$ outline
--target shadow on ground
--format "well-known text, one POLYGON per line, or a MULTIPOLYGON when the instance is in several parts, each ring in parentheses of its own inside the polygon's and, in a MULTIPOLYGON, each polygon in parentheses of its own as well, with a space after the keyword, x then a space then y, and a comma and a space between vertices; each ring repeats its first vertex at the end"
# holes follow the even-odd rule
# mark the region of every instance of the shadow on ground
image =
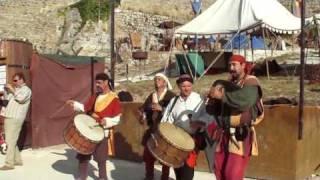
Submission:
MULTIPOLYGON (((125 179, 136 180, 143 180, 145 175, 144 164, 144 163, 137 165, 137 163, 131 163, 127 161, 123 161, 123 164, 121 161, 123 160, 114 159, 110 159, 110 160, 115 166, 113 170, 111 170, 110 175, 111 178, 115 180, 121 180, 125 179)), ((154 180, 155 179, 160 179, 161 175, 161 171, 155 168, 154 170, 155 176, 154 180)), ((173 180, 173 178, 168 178, 171 180, 173 180)), ((161 170, 161 165, 160 168, 161 170)))
MULTIPOLYGON (((78 176, 78 161, 76 158, 76 153, 74 150, 70 149, 66 149, 65 153, 59 153, 53 152, 51 153, 62 157, 61 158, 61 159, 65 157, 66 157, 66 159, 60 160, 58 160, 52 164, 52 168, 55 170, 64 174, 72 174, 76 179, 78 176)), ((91 177, 93 179, 98 179, 98 178, 94 173, 95 170, 98 170, 90 163, 93 161, 90 161, 89 168, 89 177, 91 177)))

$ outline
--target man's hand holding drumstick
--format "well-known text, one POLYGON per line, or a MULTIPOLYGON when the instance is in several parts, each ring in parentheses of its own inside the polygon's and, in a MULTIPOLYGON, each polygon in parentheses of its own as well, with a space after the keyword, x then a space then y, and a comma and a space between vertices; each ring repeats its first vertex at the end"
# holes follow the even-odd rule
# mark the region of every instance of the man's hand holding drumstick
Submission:
MULTIPOLYGON (((83 106, 82 104, 78 102, 74 100, 67 100, 65 104, 66 104, 73 108, 74 109, 81 110, 79 111, 84 111, 84 108, 82 107, 76 107, 79 106, 81 104, 81 106, 83 106)), ((94 113, 93 114, 89 116, 93 117, 96 121, 96 122, 103 126, 104 126, 108 125, 106 124, 106 120, 104 118, 100 118, 99 116, 94 113)))

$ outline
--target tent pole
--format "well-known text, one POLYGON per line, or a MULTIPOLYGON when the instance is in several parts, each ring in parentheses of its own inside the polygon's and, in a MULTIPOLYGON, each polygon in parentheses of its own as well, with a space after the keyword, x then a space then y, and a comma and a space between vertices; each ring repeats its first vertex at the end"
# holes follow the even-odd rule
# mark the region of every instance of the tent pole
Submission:
POLYGON ((183 49, 184 58, 186 62, 191 75, 192 79, 194 79, 194 77, 189 63, 187 55, 185 50, 183 49))
POLYGON ((93 57, 90 58, 90 62, 91 68, 90 66, 91 70, 90 68, 91 74, 91 95, 95 94, 94 93, 95 82, 94 78, 95 80, 94 73, 94 61, 95 61, 93 57))
POLYGON ((164 74, 166 74, 166 70, 169 69, 168 72, 168 76, 170 77, 171 76, 171 72, 169 67, 171 63, 171 58, 172 54, 173 44, 175 40, 175 36, 173 33, 173 36, 171 40, 170 48, 169 57, 167 61, 166 60, 166 64, 164 70, 164 74))
POLYGON ((271 41, 271 54, 270 54, 273 58, 273 52, 275 49, 273 48, 277 46, 275 43, 275 42, 277 39, 277 35, 272 31, 265 31, 265 34, 266 38, 270 39, 271 41), (275 40, 272 39, 271 36, 274 36, 274 38, 275 40), (271 32, 271 35, 270 34, 271 32))
POLYGON ((255 61, 254 56, 253 42, 252 35, 250 35, 250 45, 252 58, 252 62, 254 62, 255 61))
POLYGON ((267 77, 269 81, 270 79, 269 68, 267 56, 266 45, 265 32, 265 28, 262 28, 263 38, 264 42, 265 56, 265 61, 266 65, 267 77))
POLYGON ((294 35, 292 35, 292 52, 294 52, 294 35))
POLYGON ((318 55, 320 58, 320 27, 319 29, 320 25, 318 24, 318 20, 316 16, 314 16, 314 19, 317 32, 317 37, 318 51, 318 55))
MULTIPOLYGON (((246 60, 247 58, 247 44, 249 44, 250 44, 250 41, 248 41, 248 35, 244 36, 246 37, 246 43, 244 49, 244 56, 246 60), (248 42, 249 42, 249 43, 248 43, 248 42)), ((249 45, 249 46, 250 46, 251 45, 249 45)))
POLYGON ((199 48, 198 38, 198 34, 197 33, 195 37, 196 43, 196 61, 195 70, 194 79, 196 82, 197 78, 197 68, 198 62, 199 48))
POLYGON ((220 51, 220 52, 217 56, 210 64, 207 68, 201 75, 198 79, 199 81, 207 72, 215 63, 224 53, 224 51, 220 51))
POLYGON ((300 42, 301 46, 300 51, 300 88, 299 105, 298 124, 298 139, 301 140, 303 136, 303 117, 304 99, 304 84, 305 66, 305 27, 304 29, 305 21, 305 0, 301 0, 301 37, 300 42))
POLYGON ((109 15, 110 21, 110 58, 110 66, 111 70, 110 75, 112 80, 111 84, 113 88, 114 87, 115 75, 115 63, 114 46, 114 24, 115 26, 114 17, 114 0, 109 0, 109 5, 110 17, 109 15))
POLYGON ((238 38, 239 36, 238 47, 238 53, 241 54, 241 44, 240 39, 241 41, 241 36, 239 34, 238 38))

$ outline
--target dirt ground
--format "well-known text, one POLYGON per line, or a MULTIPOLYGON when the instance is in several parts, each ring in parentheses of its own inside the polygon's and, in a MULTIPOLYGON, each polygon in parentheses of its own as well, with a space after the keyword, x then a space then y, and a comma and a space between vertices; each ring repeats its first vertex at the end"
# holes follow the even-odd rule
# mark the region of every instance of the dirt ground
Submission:
MULTIPOLYGON (((26 180, 71 180, 77 177, 77 161, 75 157, 76 155, 75 151, 64 145, 60 145, 34 150, 30 149, 22 150, 22 157, 24 164, 23 166, 17 166, 14 170, 4 171, 0 171, 0 180, 17 180, 21 179, 26 180)), ((107 162, 107 175, 109 180, 142 180, 144 177, 144 164, 114 159, 109 159, 107 162)), ((97 165, 94 161, 90 161, 89 169, 89 175, 88 180, 98 179, 98 172, 97 165)), ((202 172, 196 172, 194 180, 214 180, 215 178, 213 174, 202 172)), ((155 174, 157 179, 160 179, 161 173, 161 166, 156 166, 155 174)), ((5 159, 5 155, 0 155, 0 164, 3 165, 5 159)), ((171 167, 170 176, 173 180, 175 176, 172 168, 171 167)))
MULTIPOLYGON (((116 80, 117 84, 116 91, 126 90, 130 92, 134 98, 134 101, 144 101, 147 95, 151 93, 153 89, 153 84, 152 77, 158 72, 162 72, 166 64, 169 57, 169 52, 150 52, 149 58, 146 62, 142 62, 130 60, 129 56, 123 56, 125 60, 121 63, 118 63, 116 69, 116 80)), ((299 49, 295 49, 295 50, 267 52, 269 61, 275 59, 276 61, 283 69, 281 73, 273 74, 272 73, 269 79, 265 76, 260 76, 258 77, 262 86, 264 95, 263 97, 264 101, 272 100, 282 97, 295 104, 299 101, 299 77, 297 76, 300 62, 299 49)), ((227 79, 228 73, 222 73, 224 74, 207 75, 195 82, 194 87, 195 91, 201 94, 205 94, 209 89, 213 81, 220 79, 227 79)), ((305 81, 305 105, 320 105, 320 84, 310 84, 309 81, 305 81)), ((320 64, 320 58, 314 50, 309 50, 307 54, 309 54, 306 60, 306 64, 320 64)), ((258 63, 265 58, 265 51, 257 50, 254 55, 258 63)), ((175 82, 177 75, 173 73, 173 77, 169 79, 174 88, 174 92, 178 92, 175 82)), ((176 62, 173 58, 171 62, 176 62)), ((176 68, 173 64, 172 69, 176 68)))

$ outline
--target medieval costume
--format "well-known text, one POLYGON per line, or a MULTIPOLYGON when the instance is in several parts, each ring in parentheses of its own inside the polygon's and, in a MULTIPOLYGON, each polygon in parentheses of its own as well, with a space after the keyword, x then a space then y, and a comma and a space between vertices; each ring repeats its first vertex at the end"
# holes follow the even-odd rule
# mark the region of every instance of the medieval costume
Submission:
MULTIPOLYGON (((103 128, 105 129, 105 137, 97 146, 95 150, 92 154, 95 160, 98 164, 99 172, 99 179, 106 179, 106 161, 108 156, 107 151, 108 147, 107 146, 107 139, 109 135, 109 129, 119 123, 120 119, 121 108, 119 99, 114 92, 111 91, 105 94, 95 95, 91 96, 87 102, 83 105, 78 102, 75 102, 74 108, 76 111, 80 111, 85 112, 90 115, 99 123, 103 118, 106 122, 106 124, 103 128)), ((84 155, 78 153, 77 158, 79 161, 80 179, 85 180, 88 175, 88 170, 89 160, 91 159, 91 155, 84 155)))
MULTIPOLYGON (((141 108, 141 111, 144 113, 145 119, 149 128, 146 131, 143 137, 142 142, 143 147, 144 145, 143 159, 145 163, 145 169, 146 173, 145 175, 146 179, 153 179, 154 177, 154 164, 156 159, 155 158, 151 153, 147 147, 147 142, 153 132, 157 129, 158 125, 159 124, 162 117, 162 111, 156 111, 152 110, 152 104, 159 104, 162 108, 164 110, 168 104, 169 102, 175 95, 176 94, 171 91, 172 88, 168 79, 163 74, 159 73, 154 77, 160 77, 166 81, 167 85, 167 86, 161 94, 158 94, 157 91, 152 92, 147 98, 141 108)), ((161 180, 165 180, 169 179, 169 167, 165 165, 162 165, 162 173, 161 180)))
MULTIPOLYGON (((206 125, 208 121, 213 118, 207 114, 205 108, 205 104, 203 100, 199 94, 195 92, 191 92, 191 93, 186 99, 181 97, 181 95, 176 97, 171 100, 165 111, 161 122, 168 122, 180 127, 193 137, 195 143, 195 147, 193 151, 191 151, 187 159, 182 167, 174 169, 176 176, 176 180, 192 180, 194 176, 194 169, 196 165, 196 162, 199 151, 204 149, 205 141, 204 137, 197 135, 197 130, 192 129, 190 126, 191 121, 195 120, 201 122, 206 125)), ((178 85, 186 81, 193 83, 192 78, 188 75, 181 75, 177 81, 178 85)))
POLYGON ((211 113, 215 116, 216 122, 211 123, 208 128, 208 132, 217 142, 215 157, 214 170, 217 180, 239 180, 243 179, 245 169, 247 165, 251 155, 256 155, 258 154, 256 133, 255 132, 254 125, 258 124, 263 118, 262 91, 256 76, 246 75, 238 81, 232 80, 228 82, 220 80, 214 83, 213 87, 219 84, 224 87, 224 96, 219 100, 213 100, 214 108, 210 109, 211 113))

